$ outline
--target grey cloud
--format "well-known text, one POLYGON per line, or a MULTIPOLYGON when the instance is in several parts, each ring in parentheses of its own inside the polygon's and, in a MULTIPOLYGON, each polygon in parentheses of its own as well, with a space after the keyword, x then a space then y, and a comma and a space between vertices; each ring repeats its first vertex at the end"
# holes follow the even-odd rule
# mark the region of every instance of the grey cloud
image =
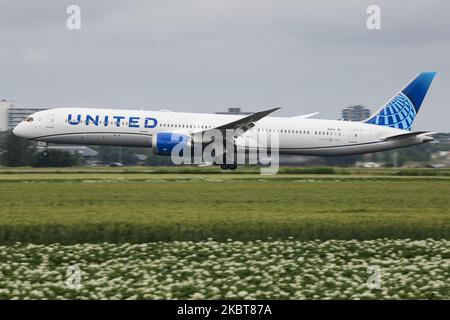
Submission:
POLYGON ((3 76, 0 82, 0 97, 13 99, 24 105, 59 106, 75 105, 82 106, 140 107, 186 111, 215 111, 230 106, 240 106, 251 111, 274 105, 283 107, 280 116, 320 111, 324 117, 337 118, 340 108, 353 103, 363 103, 373 108, 382 104, 418 72, 433 69, 439 72, 418 118, 417 129, 449 130, 450 109, 445 108, 448 100, 450 37, 447 15, 450 3, 438 0, 432 1, 296 1, 238 0, 204 1, 84 1, 75 1, 82 9, 82 31, 70 31, 65 28, 65 8, 74 1, 1 1, 0 10, 5 18, 0 21, 0 71, 3 76), (365 27, 367 6, 374 3, 380 5, 382 12, 382 31, 368 31, 365 27))

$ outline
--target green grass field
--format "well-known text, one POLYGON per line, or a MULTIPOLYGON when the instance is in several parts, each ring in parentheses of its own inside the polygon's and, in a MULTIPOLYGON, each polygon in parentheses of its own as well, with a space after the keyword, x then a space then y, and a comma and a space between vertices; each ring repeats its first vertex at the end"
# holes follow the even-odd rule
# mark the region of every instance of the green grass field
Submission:
POLYGON ((72 169, 0 169, 0 299, 448 299, 449 242, 450 236, 450 172, 446 170, 431 170, 299 168, 283 168, 282 173, 274 176, 262 176, 253 168, 224 173, 214 168, 76 168, 72 169), (67 267, 75 265, 81 269, 81 288, 73 289, 68 284, 67 267), (375 289, 367 287, 369 265, 380 269, 381 287, 375 289))
POLYGON ((184 175, 173 169, 158 171, 135 169, 115 170, 108 169, 76 170, 33 170, 23 171, 5 170, 0 172, 0 244, 19 242, 72 244, 81 242, 92 243, 106 242, 123 243, 139 243, 155 241, 190 240, 196 241, 211 238, 219 241, 227 240, 285 239, 289 237, 299 240, 406 238, 415 239, 450 239, 450 178, 447 170, 438 175, 435 171, 413 171, 327 170, 322 169, 322 176, 313 171, 285 173, 272 176, 263 176, 250 172, 217 173, 213 170, 203 169, 196 172, 194 167, 184 175))

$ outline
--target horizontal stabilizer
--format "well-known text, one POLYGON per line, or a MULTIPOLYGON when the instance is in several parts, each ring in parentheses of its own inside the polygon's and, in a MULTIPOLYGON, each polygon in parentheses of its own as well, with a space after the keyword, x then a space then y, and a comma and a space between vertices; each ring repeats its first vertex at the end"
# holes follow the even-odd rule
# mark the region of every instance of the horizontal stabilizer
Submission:
POLYGON ((390 136, 383 139, 387 141, 392 140, 397 140, 410 138, 424 134, 433 134, 433 132, 429 131, 416 131, 418 132, 413 132, 402 134, 391 136, 390 136))

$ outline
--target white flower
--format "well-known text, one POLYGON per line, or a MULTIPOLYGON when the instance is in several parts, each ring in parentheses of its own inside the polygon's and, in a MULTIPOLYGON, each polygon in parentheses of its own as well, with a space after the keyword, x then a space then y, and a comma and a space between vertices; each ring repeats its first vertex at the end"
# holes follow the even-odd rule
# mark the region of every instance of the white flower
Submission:
POLYGON ((430 297, 444 299, 450 298, 449 294, 445 291, 450 263, 448 259, 450 241, 429 239, 420 241, 383 239, 366 241, 349 240, 311 241, 297 241, 293 239, 272 241, 234 241, 218 242, 211 239, 201 242, 183 241, 134 244, 81 244, 66 246, 58 244, 44 245, 24 245, 0 246, 0 299, 142 299, 219 299, 228 298, 261 299, 321 299, 342 298, 389 299, 408 298, 417 299, 430 297), (78 264, 82 272, 82 288, 74 292, 65 286, 67 264, 78 264), (380 265, 381 289, 367 291, 367 265, 380 265))
POLYGON ((196 300, 200 300, 205 299, 204 295, 200 293, 196 292, 198 293, 194 293, 192 296, 192 299, 196 300))
POLYGON ((248 292, 244 290, 243 291, 239 291, 238 294, 239 297, 243 298, 247 296, 248 294, 248 292))

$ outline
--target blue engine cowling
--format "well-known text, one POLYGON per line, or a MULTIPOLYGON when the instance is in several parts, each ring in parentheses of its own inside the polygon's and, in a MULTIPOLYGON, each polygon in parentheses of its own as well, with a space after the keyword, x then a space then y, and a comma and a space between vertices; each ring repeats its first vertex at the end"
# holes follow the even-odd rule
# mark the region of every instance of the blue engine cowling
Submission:
POLYGON ((154 154, 166 156, 170 156, 174 147, 179 144, 183 144, 179 146, 181 147, 190 146, 190 137, 184 134, 169 132, 161 132, 153 136, 152 141, 152 149, 154 154))

